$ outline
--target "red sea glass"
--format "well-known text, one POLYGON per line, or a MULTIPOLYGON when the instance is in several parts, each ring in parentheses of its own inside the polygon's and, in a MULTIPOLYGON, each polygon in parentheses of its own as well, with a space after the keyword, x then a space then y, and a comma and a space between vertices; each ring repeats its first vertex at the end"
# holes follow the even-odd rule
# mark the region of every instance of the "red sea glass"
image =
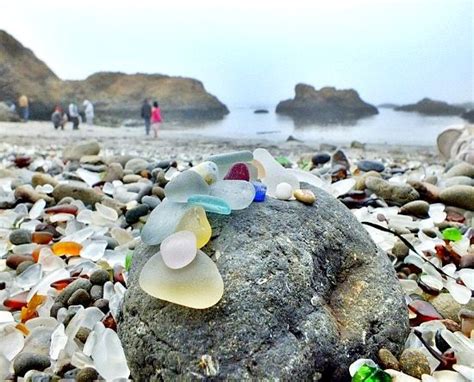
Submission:
POLYGON ((59 205, 55 206, 45 209, 44 213, 51 214, 64 213, 76 215, 78 211, 78 207, 71 205, 63 204, 65 205, 59 205))
POLYGON ((19 310, 27 306, 27 296, 29 292, 27 291, 12 296, 4 300, 3 305, 8 308, 12 310, 19 310))
POLYGON ((248 167, 245 163, 235 163, 229 170, 226 175, 225 174, 224 180, 240 180, 249 181, 250 179, 250 175, 248 167))
POLYGON ((58 280, 54 282, 50 285, 51 287, 56 289, 56 290, 60 291, 66 287, 71 283, 77 279, 77 277, 72 277, 70 278, 69 278, 58 280))
POLYGON ((433 320, 439 320, 443 319, 443 318, 430 303, 422 300, 413 300, 408 306, 409 309, 417 315, 414 319, 410 320, 410 324, 413 326, 417 326, 422 323, 433 320))

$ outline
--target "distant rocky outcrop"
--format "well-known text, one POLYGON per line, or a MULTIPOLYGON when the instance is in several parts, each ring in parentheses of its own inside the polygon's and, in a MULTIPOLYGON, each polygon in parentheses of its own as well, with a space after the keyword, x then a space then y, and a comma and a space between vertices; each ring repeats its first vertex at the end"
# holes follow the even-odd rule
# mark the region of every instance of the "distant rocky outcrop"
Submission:
POLYGON ((276 107, 276 113, 288 115, 300 122, 311 122, 336 123, 355 120, 360 118, 378 114, 377 108, 363 101, 355 90, 351 89, 343 90, 338 90, 333 87, 323 87, 318 91, 313 86, 305 84, 297 84, 295 87, 295 98, 282 101, 276 107))
POLYGON ((42 61, 37 58, 34 53, 6 32, 0 30, 0 101, 16 101, 20 94, 25 94, 29 97, 31 118, 49 120, 55 105, 59 104, 66 106, 72 101, 82 104, 83 100, 88 99, 94 103, 97 121, 118 124, 127 119, 139 119, 141 103, 145 97, 158 100, 165 119, 216 119, 221 118, 228 113, 227 107, 214 96, 208 93, 201 82, 191 78, 175 77, 157 74, 132 74, 104 72, 96 73, 80 81, 63 81, 42 61))
POLYGON ((467 111, 462 114, 461 117, 467 121, 474 124, 474 109, 467 111))
POLYGON ((384 103, 377 105, 378 108, 393 109, 394 109, 398 107, 399 107, 399 105, 392 103, 384 103))
POLYGON ((414 104, 403 105, 394 109, 398 111, 413 112, 417 112, 421 114, 433 116, 452 116, 461 115, 465 110, 464 108, 457 106, 451 105, 446 102, 442 101, 433 100, 429 98, 424 98, 418 102, 414 104))
POLYGON ((20 119, 17 113, 13 112, 7 104, 3 102, 0 102, 0 121, 4 122, 4 121, 8 122, 12 122, 19 121, 20 119))

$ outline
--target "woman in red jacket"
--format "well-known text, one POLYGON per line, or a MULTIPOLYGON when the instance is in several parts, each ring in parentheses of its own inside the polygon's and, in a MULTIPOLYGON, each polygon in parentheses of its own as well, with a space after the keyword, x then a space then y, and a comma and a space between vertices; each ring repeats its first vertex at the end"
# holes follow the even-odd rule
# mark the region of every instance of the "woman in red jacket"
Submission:
POLYGON ((158 102, 154 101, 153 106, 151 114, 151 120, 152 126, 154 133, 154 137, 158 139, 158 134, 159 126, 162 121, 161 113, 158 102))

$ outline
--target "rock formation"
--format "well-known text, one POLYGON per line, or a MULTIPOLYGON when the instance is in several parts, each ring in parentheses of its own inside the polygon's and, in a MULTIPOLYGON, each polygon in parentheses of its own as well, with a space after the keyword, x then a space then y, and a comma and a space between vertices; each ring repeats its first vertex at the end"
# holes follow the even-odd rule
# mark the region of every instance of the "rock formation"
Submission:
POLYGON ((395 108, 395 110, 400 111, 413 112, 417 112, 421 114, 433 116, 440 116, 461 115, 465 110, 464 108, 452 105, 442 101, 433 100, 429 98, 424 98, 418 102, 414 104, 403 105, 395 108))
POLYGON ((221 118, 228 113, 228 108, 214 96, 208 93, 201 82, 191 78, 177 77, 155 74, 131 74, 104 72, 95 73, 84 80, 76 81, 63 81, 52 72, 47 65, 36 57, 32 51, 26 48, 8 33, 0 30, 0 101, 16 101, 19 95, 26 94, 30 100, 31 118, 49 120, 55 105, 61 104, 65 107, 73 100, 81 106, 83 100, 88 99, 94 103, 96 117, 99 122, 117 125, 126 119, 140 119, 140 108, 144 97, 159 100, 165 120, 176 119, 212 119, 221 118))
POLYGON ((150 257, 158 251, 158 247, 142 245, 135 251, 122 313, 118 323, 118 330, 134 380, 216 379, 221 380, 263 379, 344 381, 349 379, 348 365, 360 357, 375 358, 379 348, 384 347, 398 354, 409 330, 407 312, 401 289, 388 258, 379 252, 365 230, 342 204, 322 190, 312 188, 317 197, 314 206, 269 199, 264 203, 253 203, 247 210, 233 212, 230 216, 209 214, 214 236, 202 250, 215 261, 225 285, 223 298, 216 306, 202 310, 190 309, 151 297, 139 287, 138 281, 141 270, 150 257))
POLYGON ((12 122, 19 121, 20 119, 17 113, 13 112, 7 104, 3 102, 0 102, 0 121, 12 122))
POLYGON ((343 90, 338 90, 333 87, 326 87, 322 88, 318 91, 312 86, 304 84, 297 84, 295 87, 295 97, 292 99, 281 101, 276 108, 277 113, 289 115, 297 121, 308 122, 337 123, 354 120, 372 115, 378 114, 377 108, 363 101, 355 90, 351 89, 343 90))

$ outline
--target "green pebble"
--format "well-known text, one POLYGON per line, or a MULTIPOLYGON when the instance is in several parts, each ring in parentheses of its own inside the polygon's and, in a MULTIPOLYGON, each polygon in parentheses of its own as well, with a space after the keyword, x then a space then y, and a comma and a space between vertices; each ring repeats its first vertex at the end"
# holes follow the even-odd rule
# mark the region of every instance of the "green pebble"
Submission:
POLYGON ((452 227, 448 228, 446 228, 446 229, 442 231, 443 237, 445 240, 454 241, 460 241, 463 237, 462 233, 456 228, 452 227))
POLYGON ((392 379, 390 375, 379 368, 373 367, 366 365, 362 365, 354 375, 352 378, 352 382, 391 382, 392 379))

